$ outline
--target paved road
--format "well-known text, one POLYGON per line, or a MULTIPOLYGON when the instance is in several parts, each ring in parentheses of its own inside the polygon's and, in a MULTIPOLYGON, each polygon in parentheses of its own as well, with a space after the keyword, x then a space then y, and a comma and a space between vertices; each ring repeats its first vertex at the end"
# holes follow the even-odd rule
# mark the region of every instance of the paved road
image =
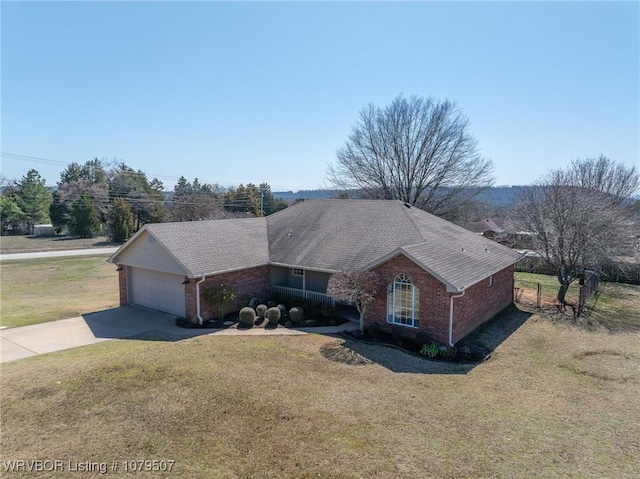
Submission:
POLYGON ((88 255, 111 254, 117 250, 117 247, 106 247, 102 248, 83 249, 73 250, 66 250, 50 251, 26 253, 4 254, 0 254, 0 261, 44 258, 59 257, 75 256, 88 255))
POLYGON ((217 330, 213 329, 184 329, 175 324, 176 316, 132 306, 124 306, 108 310, 84 315, 79 317, 27 326, 0 330, 0 362, 12 361, 40 354, 72 348, 117 339, 138 339, 168 341, 174 341, 207 334, 225 335, 298 335, 310 333, 329 334, 358 328, 358 322, 350 321, 340 326, 291 329, 286 328, 280 325, 276 328, 255 327, 247 330, 240 330, 233 328, 217 330))

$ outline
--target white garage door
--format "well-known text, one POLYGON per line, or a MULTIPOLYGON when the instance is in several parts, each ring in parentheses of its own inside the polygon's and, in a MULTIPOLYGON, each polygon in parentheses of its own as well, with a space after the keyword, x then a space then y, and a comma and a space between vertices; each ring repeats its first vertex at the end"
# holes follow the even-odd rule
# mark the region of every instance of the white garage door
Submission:
POLYGON ((138 268, 131 267, 129 270, 129 303, 180 316, 185 316, 185 288, 182 283, 184 279, 184 276, 138 268))

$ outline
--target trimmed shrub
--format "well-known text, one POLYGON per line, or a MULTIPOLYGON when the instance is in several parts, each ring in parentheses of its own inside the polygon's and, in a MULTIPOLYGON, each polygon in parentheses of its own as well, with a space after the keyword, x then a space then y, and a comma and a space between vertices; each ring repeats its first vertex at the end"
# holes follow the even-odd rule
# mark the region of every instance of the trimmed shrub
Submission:
POLYGON ((256 318, 255 310, 249 307, 245 307, 240 310, 239 315, 239 319, 241 324, 247 326, 253 326, 256 318))
POLYGON ((281 304, 277 304, 277 308, 279 309, 281 313, 281 317, 283 317, 287 316, 287 308, 284 304, 280 303, 281 304))
POLYGON ((279 321, 281 317, 281 310, 276 307, 272 307, 267 310, 266 316, 270 324, 278 324, 279 321))
POLYGON ((372 322, 367 328, 367 331, 369 335, 373 338, 380 338, 382 335, 382 329, 380 323, 376 322, 372 322))
POLYGON ((299 307, 292 307, 289 312, 289 316, 292 322, 297 324, 301 324, 304 320, 304 312, 303 308, 299 307))
POLYGON ((268 308, 275 307, 276 307, 276 303, 273 301, 268 301, 267 304, 268 308))
POLYGON ((248 306, 251 308, 255 310, 257 306, 261 303, 260 299, 256 297, 254 297, 249 301, 248 306))
POLYGON ((255 309, 256 309, 257 316, 259 320, 264 320, 265 317, 268 309, 268 306, 264 304, 260 304, 258 305, 257 305, 255 309))
POLYGON ((320 315, 324 318, 330 318, 334 316, 335 314, 335 309, 330 306, 324 305, 322 305, 320 309, 320 315))

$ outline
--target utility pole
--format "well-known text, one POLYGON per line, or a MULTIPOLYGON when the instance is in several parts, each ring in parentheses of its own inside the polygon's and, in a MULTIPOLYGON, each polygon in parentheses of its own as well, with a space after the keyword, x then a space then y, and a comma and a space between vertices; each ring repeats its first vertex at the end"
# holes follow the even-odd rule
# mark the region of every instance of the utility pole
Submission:
POLYGON ((261 189, 261 200, 260 204, 261 216, 264 216, 264 191, 265 190, 261 189))

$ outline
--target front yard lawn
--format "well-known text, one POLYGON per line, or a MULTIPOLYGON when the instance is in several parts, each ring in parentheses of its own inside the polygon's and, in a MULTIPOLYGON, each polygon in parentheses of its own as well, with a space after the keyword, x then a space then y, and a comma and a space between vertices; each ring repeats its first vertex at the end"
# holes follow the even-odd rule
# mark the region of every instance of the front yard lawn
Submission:
MULTIPOLYGON (((496 321, 490 328, 508 327, 515 331, 497 347, 489 360, 474 367, 428 361, 388 348, 362 344, 351 347, 344 340, 321 335, 220 337, 213 335, 175 342, 121 340, 39 356, 1 365, 2 460, 50 458, 65 461, 120 461, 120 469, 108 475, 123 476, 122 460, 175 460, 172 473, 137 471, 135 477, 228 478, 467 478, 635 478, 640 467, 640 360, 637 333, 594 332, 536 314, 513 327, 509 318, 496 321), (352 354, 325 354, 342 348, 352 354)), ((105 477, 96 470, 82 477, 105 477)), ((11 477, 35 477, 26 472, 11 477)))
POLYGON ((2 310, 0 325, 10 327, 22 326, 78 316, 85 313, 107 309, 118 306, 118 277, 115 266, 105 262, 107 255, 7 261, 1 262, 0 297, 2 310))

